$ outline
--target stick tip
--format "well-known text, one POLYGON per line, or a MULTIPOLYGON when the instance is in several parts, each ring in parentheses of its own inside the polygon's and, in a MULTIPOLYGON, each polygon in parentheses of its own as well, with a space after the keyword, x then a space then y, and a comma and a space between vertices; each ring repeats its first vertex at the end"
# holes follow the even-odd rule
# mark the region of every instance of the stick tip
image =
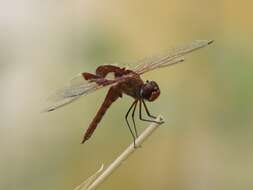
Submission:
POLYGON ((208 43, 208 45, 213 43, 215 41, 213 40, 209 40, 208 43))

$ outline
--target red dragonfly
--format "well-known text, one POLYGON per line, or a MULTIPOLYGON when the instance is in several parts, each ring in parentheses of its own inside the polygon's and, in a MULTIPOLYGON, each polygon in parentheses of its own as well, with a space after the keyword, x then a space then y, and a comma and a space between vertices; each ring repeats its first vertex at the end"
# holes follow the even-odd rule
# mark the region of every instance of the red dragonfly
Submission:
POLYGON ((193 51, 204 47, 212 43, 214 40, 196 40, 189 44, 171 51, 165 55, 147 60, 143 62, 135 68, 131 70, 112 65, 103 65, 98 67, 95 74, 93 74, 86 72, 80 74, 72 79, 69 84, 64 88, 60 89, 50 98, 53 103, 44 111, 48 112, 53 111, 74 101, 81 97, 104 87, 110 87, 105 99, 97 113, 90 124, 84 135, 82 142, 83 143, 89 139, 104 115, 113 102, 114 102, 124 94, 128 95, 134 98, 133 102, 126 114, 125 119, 134 141, 135 146, 135 140, 138 136, 134 118, 135 111, 139 101, 139 116, 140 120, 150 122, 155 122, 155 116, 151 115, 145 102, 146 101, 152 102, 158 98, 160 94, 160 90, 158 84, 154 81, 148 81, 144 82, 140 77, 140 75, 152 70, 173 65, 184 61, 183 56, 193 51), (134 127, 134 131, 129 124, 128 116, 132 109, 132 118, 134 127), (146 112, 150 119, 144 119, 142 116, 142 104, 144 107, 146 112), (113 79, 107 78, 111 73, 115 75, 113 79))

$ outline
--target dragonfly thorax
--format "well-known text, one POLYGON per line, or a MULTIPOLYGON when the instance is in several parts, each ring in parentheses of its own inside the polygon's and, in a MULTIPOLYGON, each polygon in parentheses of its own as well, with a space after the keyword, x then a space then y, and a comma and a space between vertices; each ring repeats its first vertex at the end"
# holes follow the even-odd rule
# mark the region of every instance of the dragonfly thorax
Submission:
POLYGON ((158 98, 158 97, 160 94, 160 90, 158 84, 154 81, 146 81, 146 83, 142 86, 140 90, 140 94, 141 98, 142 98, 149 101, 153 101, 158 98))

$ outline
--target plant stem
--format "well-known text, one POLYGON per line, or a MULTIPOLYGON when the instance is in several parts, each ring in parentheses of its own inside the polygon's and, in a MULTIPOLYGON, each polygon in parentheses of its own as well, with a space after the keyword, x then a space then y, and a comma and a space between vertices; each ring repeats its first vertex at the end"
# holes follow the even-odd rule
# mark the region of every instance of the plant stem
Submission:
MULTIPOLYGON (((133 143, 129 145, 122 154, 117 157, 98 177, 96 177, 93 182, 92 181, 88 187, 87 186, 78 188, 80 190, 95 190, 98 186, 104 182, 106 178, 112 174, 123 162, 124 161, 134 152, 137 150, 138 150, 138 148, 134 148, 134 143, 133 143)), ((158 116, 156 120, 154 121, 158 122, 162 122, 160 123, 151 123, 149 127, 146 128, 136 140, 136 146, 139 147, 163 122, 162 123, 163 120, 161 116, 158 116)))

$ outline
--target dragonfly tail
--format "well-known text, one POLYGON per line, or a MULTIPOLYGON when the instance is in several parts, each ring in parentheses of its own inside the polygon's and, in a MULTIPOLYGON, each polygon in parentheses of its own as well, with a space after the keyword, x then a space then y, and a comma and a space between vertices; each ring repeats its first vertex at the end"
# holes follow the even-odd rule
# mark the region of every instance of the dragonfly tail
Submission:
POLYGON ((110 88, 103 103, 98 111, 96 115, 93 119, 91 123, 86 131, 84 136, 82 142, 83 143, 89 139, 95 130, 98 124, 101 120, 104 115, 113 102, 117 100, 120 96, 121 98, 121 93, 116 86, 114 86, 110 88))

